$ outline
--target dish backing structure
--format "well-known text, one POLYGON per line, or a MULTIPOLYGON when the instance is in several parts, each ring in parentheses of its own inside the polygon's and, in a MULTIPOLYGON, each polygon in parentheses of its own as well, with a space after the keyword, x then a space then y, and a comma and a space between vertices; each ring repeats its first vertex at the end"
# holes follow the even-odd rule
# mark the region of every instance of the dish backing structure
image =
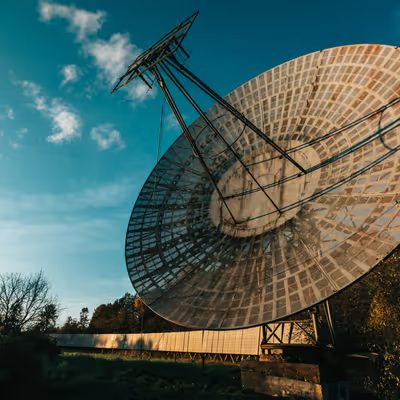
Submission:
POLYGON ((400 51, 395 47, 383 45, 351 45, 318 51, 292 60, 265 72, 245 83, 222 99, 240 113, 239 117, 218 102, 187 128, 195 146, 190 144, 185 131, 165 153, 143 186, 130 217, 126 239, 126 259, 129 276, 136 291, 151 309, 165 318, 178 324, 199 329, 236 329, 263 324, 291 315, 327 299, 367 273, 398 245, 400 238, 400 161, 398 151, 400 147, 400 51), (275 148, 246 123, 247 118, 279 148, 275 148))

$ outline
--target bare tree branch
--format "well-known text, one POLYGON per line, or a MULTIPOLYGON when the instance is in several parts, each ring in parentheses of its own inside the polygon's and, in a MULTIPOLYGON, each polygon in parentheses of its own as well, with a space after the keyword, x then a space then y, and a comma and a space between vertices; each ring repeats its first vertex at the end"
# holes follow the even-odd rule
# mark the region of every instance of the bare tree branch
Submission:
POLYGON ((42 270, 39 273, 27 276, 18 273, 0 274, 0 329, 5 332, 27 330, 35 329, 46 330, 55 325, 60 312, 60 306, 56 297, 50 295, 50 290, 51 286, 48 280, 44 276, 42 270))

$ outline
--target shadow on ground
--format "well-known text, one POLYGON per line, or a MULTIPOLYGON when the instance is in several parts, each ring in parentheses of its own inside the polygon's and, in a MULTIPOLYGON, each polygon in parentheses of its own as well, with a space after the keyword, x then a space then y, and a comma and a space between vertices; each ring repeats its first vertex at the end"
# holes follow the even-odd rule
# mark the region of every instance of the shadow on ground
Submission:
POLYGON ((61 358, 59 365, 52 372, 49 377, 49 388, 58 399, 85 399, 89 398, 98 399, 122 399, 126 400, 141 399, 215 399, 250 398, 267 398, 267 396, 248 392, 242 389, 239 367, 233 366, 207 364, 203 370, 200 364, 186 364, 167 361, 151 361, 120 357, 113 355, 66 353, 61 358))
POLYGON ((269 396, 247 391, 242 388, 240 370, 238 366, 218 364, 206 364, 203 370, 200 363, 182 363, 170 361, 152 360, 143 360, 111 354, 65 353, 59 356, 55 362, 46 364, 42 377, 37 383, 35 379, 28 380, 30 371, 34 378, 36 370, 29 371, 33 365, 27 365, 28 369, 24 368, 23 364, 14 360, 16 365, 20 365, 19 369, 13 368, 11 375, 3 368, 7 375, 0 376, 2 383, 2 392, 7 400, 12 399, 30 398, 35 399, 82 400, 92 399, 99 400, 138 400, 171 399, 237 399, 252 398, 269 399, 269 396))

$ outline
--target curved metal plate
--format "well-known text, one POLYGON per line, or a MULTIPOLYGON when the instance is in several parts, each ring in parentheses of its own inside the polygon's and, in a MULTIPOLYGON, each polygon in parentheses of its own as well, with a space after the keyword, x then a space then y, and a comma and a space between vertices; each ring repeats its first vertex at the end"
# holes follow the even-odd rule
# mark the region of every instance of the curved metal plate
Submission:
POLYGON ((391 46, 355 45, 324 50, 295 59, 266 72, 246 83, 227 96, 227 100, 310 171, 302 177, 285 159, 281 159, 260 137, 233 118, 226 118, 226 111, 214 105, 207 114, 274 201, 284 212, 279 215, 224 144, 216 140, 200 119, 189 127, 238 224, 233 223, 197 159, 182 136, 169 148, 147 180, 136 202, 129 223, 126 241, 126 258, 128 271, 135 290, 154 311, 175 323, 199 329, 229 329, 247 327, 270 322, 297 312, 329 297, 364 275, 397 246, 400 239, 400 220, 397 202, 400 198, 400 165, 397 151, 400 147, 399 112, 400 51, 391 46))

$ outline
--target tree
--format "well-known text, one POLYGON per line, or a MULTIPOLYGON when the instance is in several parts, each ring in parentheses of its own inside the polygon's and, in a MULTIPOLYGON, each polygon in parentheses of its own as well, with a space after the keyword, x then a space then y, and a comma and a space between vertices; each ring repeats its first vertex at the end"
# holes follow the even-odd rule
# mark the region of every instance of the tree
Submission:
POLYGON ((137 298, 135 304, 140 316, 140 330, 147 333, 154 332, 166 332, 187 331, 192 329, 178 325, 163 318, 151 310, 145 303, 141 298, 137 298))
POLYGON ((377 345, 383 348, 400 336, 400 326, 398 322, 400 315, 400 299, 398 295, 400 284, 400 264, 397 250, 393 256, 382 262, 364 277, 336 296, 331 299, 336 329, 340 343, 350 351, 365 351, 373 345, 377 345))
POLYGON ((88 332, 89 322, 89 311, 87 307, 81 308, 81 310, 79 319, 68 316, 63 326, 57 329, 58 333, 67 334, 73 334, 84 333, 88 332))
POLYGON ((79 328, 83 331, 87 330, 87 329, 89 325, 89 317, 88 315, 89 311, 87 307, 84 308, 83 307, 80 313, 79 328))
POLYGON ((123 297, 117 300, 113 303, 103 304, 97 307, 94 312, 89 327, 89 331, 95 333, 124 333, 147 332, 158 332, 183 331, 188 329, 172 323, 159 316, 149 309, 145 303, 137 296, 127 293, 123 297))
POLYGON ((126 293, 123 297, 115 301, 114 303, 102 304, 95 309, 89 325, 89 331, 96 333, 124 333, 139 332, 139 315, 138 311, 135 307, 135 301, 136 297, 128 293, 126 293))
POLYGON ((59 308, 54 304, 47 304, 41 312, 39 317, 39 321, 35 328, 35 329, 40 331, 41 332, 54 332, 55 330, 56 323, 59 316, 59 308))
POLYGON ((36 274, 26 275, 16 273, 0 274, 0 330, 5 334, 35 329, 40 325, 40 329, 46 329, 52 325, 57 319, 60 310, 60 306, 56 297, 50 295, 50 290, 51 286, 48 280, 44 276, 42 271, 36 274))
POLYGON ((63 326, 59 329, 59 333, 66 334, 68 333, 69 334, 81 333, 79 322, 76 318, 72 318, 71 316, 68 316, 66 321, 63 326))

